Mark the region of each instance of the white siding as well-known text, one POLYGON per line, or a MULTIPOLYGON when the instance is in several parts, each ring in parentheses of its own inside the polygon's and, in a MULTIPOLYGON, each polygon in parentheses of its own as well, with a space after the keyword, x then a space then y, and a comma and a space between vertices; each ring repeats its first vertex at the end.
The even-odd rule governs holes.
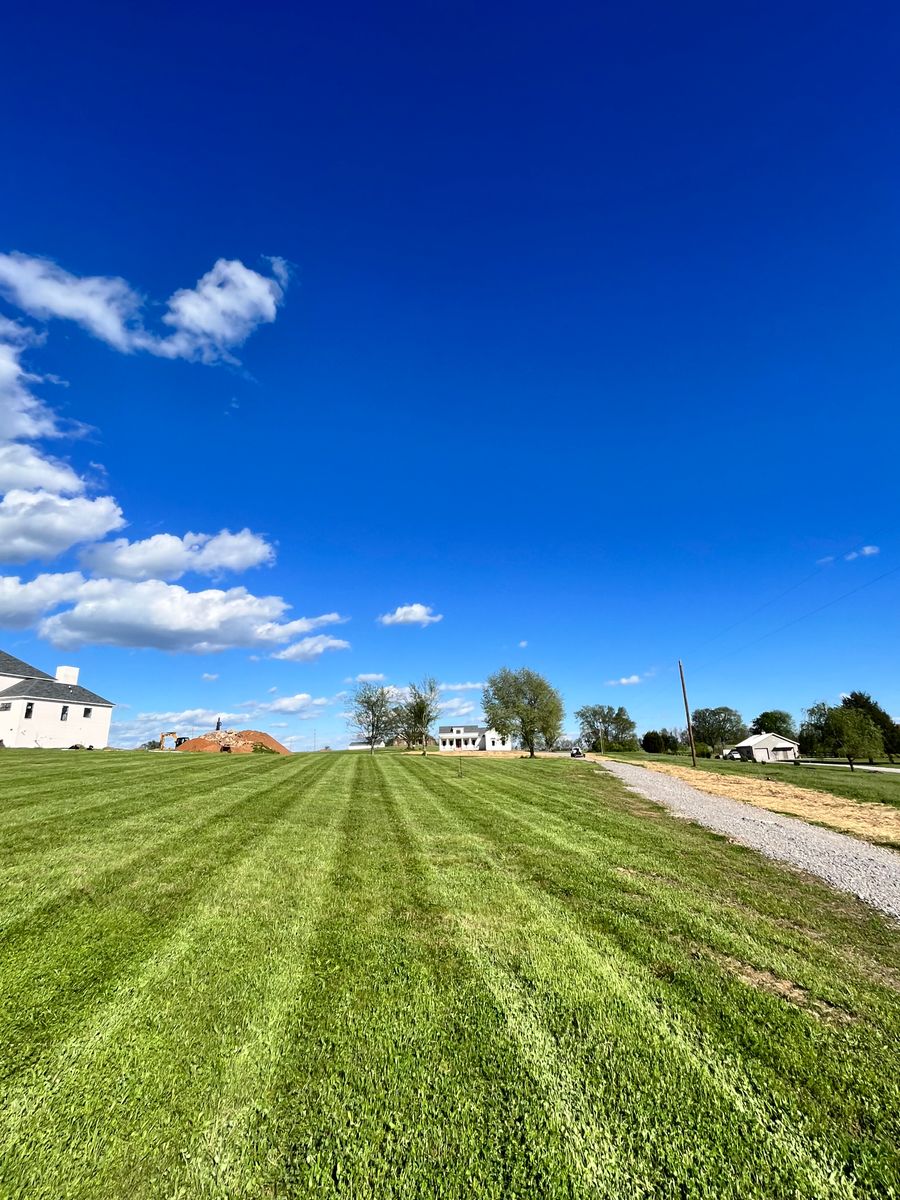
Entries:
POLYGON ((67 719, 61 720, 64 702, 55 700, 29 700, 19 697, 4 701, 0 696, 0 705, 10 703, 10 710, 0 711, 0 737, 8 748, 65 748, 75 744, 92 745, 96 748, 105 748, 108 744, 112 710, 109 706, 88 705, 69 701, 67 719), (28 703, 33 705, 31 718, 25 716, 28 703), (90 717, 83 715, 90 709, 90 717))

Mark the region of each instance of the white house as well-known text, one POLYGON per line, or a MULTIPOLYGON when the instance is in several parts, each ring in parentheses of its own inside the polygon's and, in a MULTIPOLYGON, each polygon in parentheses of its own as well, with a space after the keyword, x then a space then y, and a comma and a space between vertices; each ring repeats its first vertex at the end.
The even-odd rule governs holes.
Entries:
POLYGON ((513 749, 512 740, 502 736, 493 729, 476 725, 463 725, 461 726, 440 726, 438 730, 438 742, 440 751, 474 750, 479 751, 500 751, 513 749))
POLYGON ((58 667, 54 677, 0 650, 0 742, 11 748, 65 748, 77 744, 101 749, 108 745, 113 703, 78 685, 79 668, 66 666, 58 667))
POLYGON ((765 762, 796 761, 799 757, 799 743, 793 740, 777 734, 763 732, 761 734, 749 736, 727 753, 724 757, 748 761, 765 762))
MULTIPOLYGON (((369 751, 373 748, 370 739, 356 739, 349 743, 347 749, 355 751, 369 751)), ((374 742, 374 749, 383 749, 387 746, 385 740, 382 738, 374 742)))

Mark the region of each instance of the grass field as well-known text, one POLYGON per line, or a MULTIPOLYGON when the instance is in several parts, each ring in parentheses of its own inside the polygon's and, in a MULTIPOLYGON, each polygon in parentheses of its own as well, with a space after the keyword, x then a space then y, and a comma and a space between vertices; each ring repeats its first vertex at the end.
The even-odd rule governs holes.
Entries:
POLYGON ((4 1198, 409 1197, 891 1197, 900 1192, 900 934, 875 912, 658 810, 591 765, 558 760, 461 762, 398 755, 216 756, 7 752, 0 753, 0 1078, 0 1193, 4 1198))
MULTIPOLYGON (((875 803, 884 803, 900 808, 900 774, 877 773, 858 770, 851 771, 842 767, 776 763, 756 764, 720 759, 697 759, 697 769, 722 774, 730 774, 750 778, 767 778, 796 787, 805 787, 853 800, 875 803)), ((614 753, 608 757, 645 764, 657 761, 685 767, 691 767, 690 757, 681 756, 614 753)))

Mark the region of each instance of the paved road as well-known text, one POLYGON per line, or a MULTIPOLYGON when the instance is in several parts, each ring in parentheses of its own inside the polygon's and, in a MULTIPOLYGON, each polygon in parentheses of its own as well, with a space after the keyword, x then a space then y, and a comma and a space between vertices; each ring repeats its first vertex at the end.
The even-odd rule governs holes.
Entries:
POLYGON ((884 847, 876 846, 846 835, 728 798, 702 792, 674 777, 620 761, 604 760, 601 765, 641 795, 664 806, 677 815, 691 819, 744 845, 758 850, 769 858, 791 865, 817 876, 836 888, 849 892, 894 918, 900 919, 900 854, 884 847))

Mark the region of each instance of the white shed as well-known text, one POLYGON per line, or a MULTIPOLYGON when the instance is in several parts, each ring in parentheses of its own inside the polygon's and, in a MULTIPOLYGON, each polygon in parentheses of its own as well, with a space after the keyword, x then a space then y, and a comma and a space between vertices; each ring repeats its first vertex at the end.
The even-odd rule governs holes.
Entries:
POLYGON ((793 740, 778 734, 764 732, 757 735, 752 735, 745 739, 728 752, 727 757, 758 762, 791 762, 799 759, 799 743, 793 740))

